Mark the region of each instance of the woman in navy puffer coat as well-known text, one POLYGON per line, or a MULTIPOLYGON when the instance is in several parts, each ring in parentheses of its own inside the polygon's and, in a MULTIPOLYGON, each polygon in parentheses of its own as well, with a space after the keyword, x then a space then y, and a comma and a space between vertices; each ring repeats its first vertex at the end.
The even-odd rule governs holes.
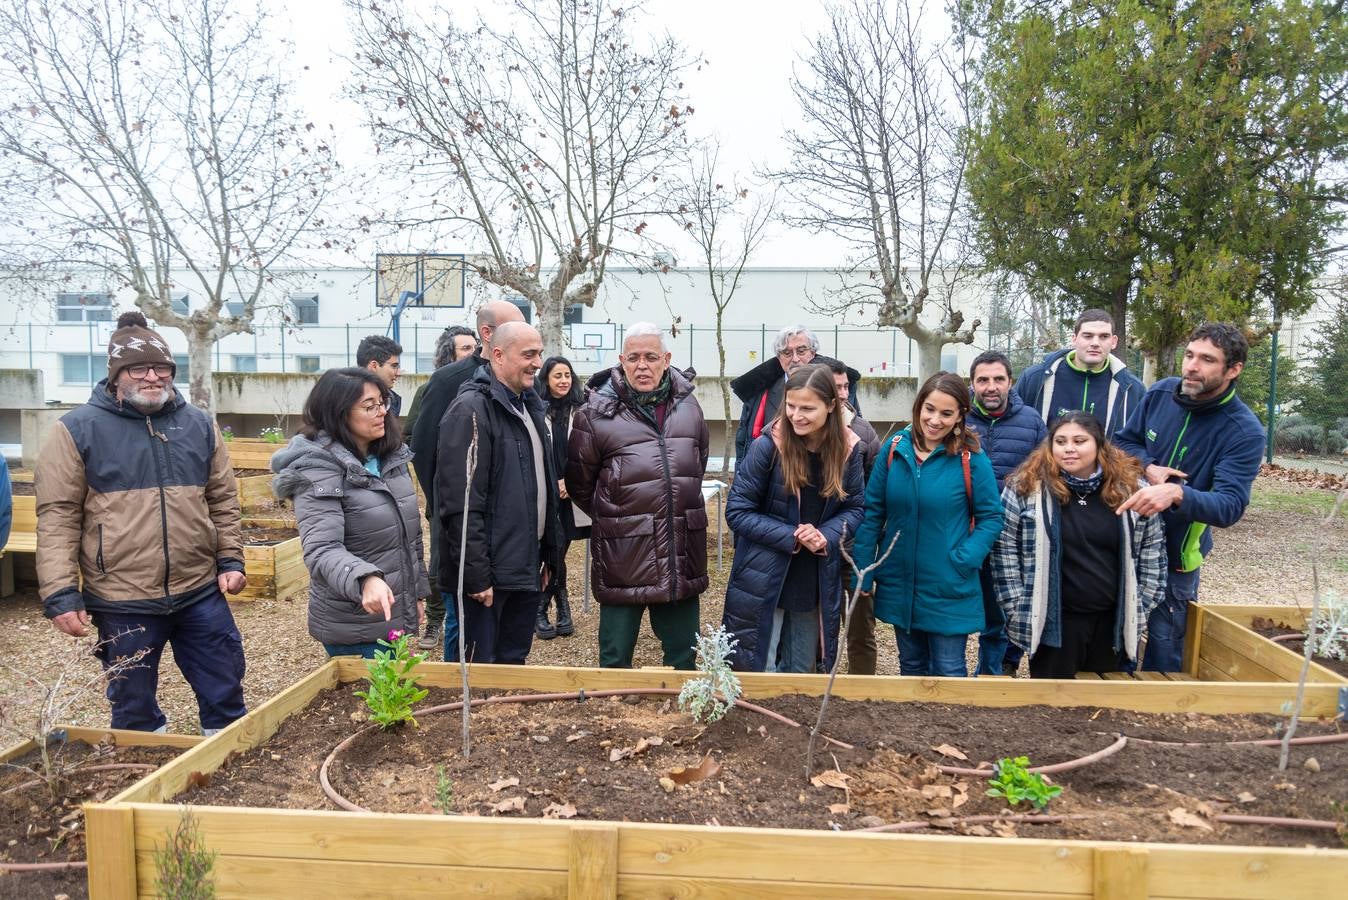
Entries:
POLYGON ((860 441, 844 424, 831 372, 824 366, 807 366, 788 378, 783 406, 770 431, 753 442, 735 476, 726 507, 726 520, 735 533, 735 555, 726 595, 723 623, 739 642, 731 664, 738 670, 761 671, 777 669, 776 649, 781 641, 782 671, 813 671, 821 655, 826 671, 834 664, 842 608, 841 541, 855 533, 861 521, 864 485, 860 441))

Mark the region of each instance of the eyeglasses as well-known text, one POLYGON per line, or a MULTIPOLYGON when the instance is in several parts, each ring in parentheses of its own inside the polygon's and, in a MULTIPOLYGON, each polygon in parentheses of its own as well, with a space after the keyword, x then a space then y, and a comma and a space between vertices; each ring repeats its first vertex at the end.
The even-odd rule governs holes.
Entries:
POLYGON ((138 364, 129 366, 127 370, 132 377, 139 380, 147 378, 151 372, 161 379, 171 378, 175 371, 175 366, 168 364, 138 364))
POLYGON ((663 358, 661 354, 654 353, 638 354, 633 353, 623 357, 623 362, 630 366, 635 366, 643 362, 652 367, 660 363, 663 358))
POLYGON ((378 403, 364 403, 357 406, 357 409, 369 416, 383 416, 389 408, 389 404, 384 402, 378 403))
POLYGON ((793 349, 789 348, 784 349, 778 352, 779 357, 786 358, 809 359, 815 355, 815 351, 809 347, 807 346, 793 349))

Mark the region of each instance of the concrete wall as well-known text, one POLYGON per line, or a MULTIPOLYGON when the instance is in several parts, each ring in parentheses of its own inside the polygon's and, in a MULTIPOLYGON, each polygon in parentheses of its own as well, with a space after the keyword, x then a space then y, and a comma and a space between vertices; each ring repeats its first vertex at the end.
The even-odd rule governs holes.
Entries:
POLYGON ((43 445, 57 421, 74 406, 65 404, 48 406, 38 409, 25 409, 21 411, 22 465, 28 468, 35 466, 43 445))
POLYGON ((44 402, 42 373, 36 370, 24 369, 0 369, 0 409, 18 409, 43 407, 44 402))

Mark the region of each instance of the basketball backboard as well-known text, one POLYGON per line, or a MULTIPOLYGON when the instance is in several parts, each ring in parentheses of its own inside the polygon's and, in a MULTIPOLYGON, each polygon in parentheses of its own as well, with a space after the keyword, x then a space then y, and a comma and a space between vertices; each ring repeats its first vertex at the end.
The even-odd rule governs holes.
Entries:
POLYGON ((607 351, 616 350, 617 329, 615 323, 587 322, 579 322, 569 325, 569 342, 572 348, 600 351, 607 351))
POLYGON ((432 307, 463 308, 465 304, 466 267, 464 254, 432 253, 378 253, 376 257, 376 307, 396 307, 406 297, 405 307, 432 307))

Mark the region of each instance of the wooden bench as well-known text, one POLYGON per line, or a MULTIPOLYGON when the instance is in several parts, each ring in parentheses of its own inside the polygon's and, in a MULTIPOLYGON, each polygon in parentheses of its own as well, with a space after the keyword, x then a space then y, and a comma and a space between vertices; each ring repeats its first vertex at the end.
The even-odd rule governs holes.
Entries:
POLYGON ((12 531, 6 544, 0 554, 0 598, 4 598, 14 595, 15 589, 14 556, 21 553, 30 553, 35 554, 37 549, 37 537, 34 532, 20 531, 12 531))

